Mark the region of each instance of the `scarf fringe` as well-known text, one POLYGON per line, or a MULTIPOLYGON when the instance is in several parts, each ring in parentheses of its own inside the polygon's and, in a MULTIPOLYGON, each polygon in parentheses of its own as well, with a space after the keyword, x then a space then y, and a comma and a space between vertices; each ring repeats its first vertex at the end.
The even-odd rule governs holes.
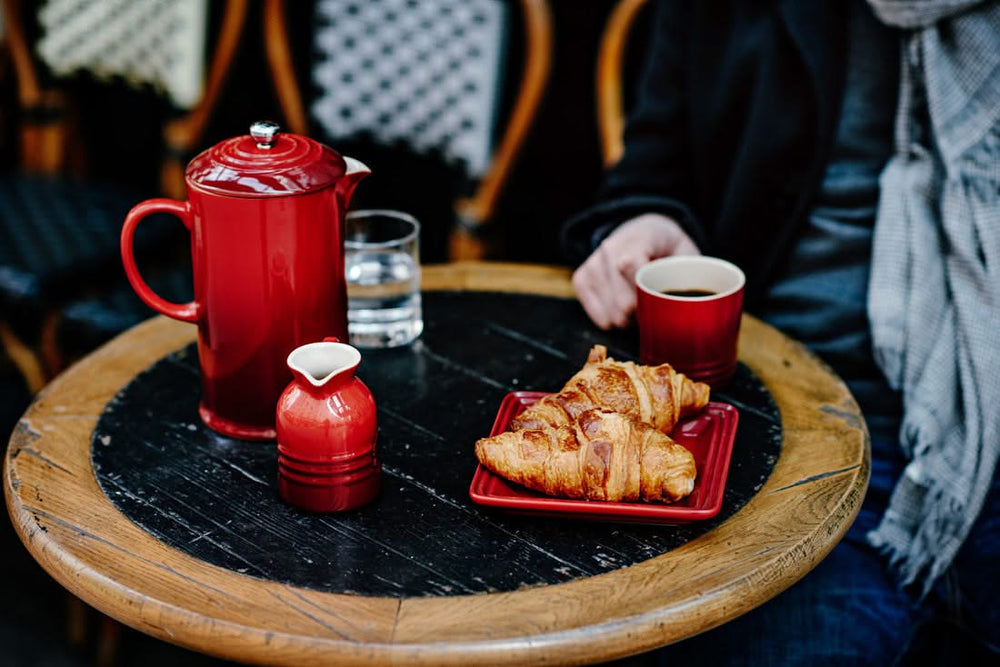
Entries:
POLYGON ((918 494, 922 497, 920 505, 921 511, 911 517, 903 517, 899 513, 888 511, 877 528, 867 534, 868 543, 889 560, 889 568, 902 590, 914 590, 919 600, 925 598, 938 579, 949 566, 966 535, 964 502, 940 487, 923 486, 904 476, 894 494, 918 494))

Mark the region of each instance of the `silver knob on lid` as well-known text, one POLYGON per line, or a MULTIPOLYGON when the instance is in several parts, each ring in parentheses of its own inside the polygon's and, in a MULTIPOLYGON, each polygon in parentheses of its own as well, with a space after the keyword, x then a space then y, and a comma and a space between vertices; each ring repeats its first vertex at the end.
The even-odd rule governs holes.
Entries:
POLYGON ((279 124, 269 121, 259 121, 252 124, 250 128, 250 134, 256 140, 258 148, 265 149, 270 149, 276 141, 280 128, 279 124))

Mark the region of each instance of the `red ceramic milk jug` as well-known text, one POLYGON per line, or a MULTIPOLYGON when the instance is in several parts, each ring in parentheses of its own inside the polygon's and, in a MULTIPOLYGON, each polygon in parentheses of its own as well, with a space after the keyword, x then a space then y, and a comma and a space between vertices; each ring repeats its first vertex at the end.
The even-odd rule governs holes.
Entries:
POLYGON ((380 489, 381 467, 376 456, 377 422, 375 402, 369 388, 354 374, 362 358, 358 349, 328 337, 323 341, 298 347, 288 355, 288 365, 295 377, 278 399, 277 409, 278 491, 283 500, 295 506, 314 512, 331 512, 349 510, 368 503, 376 497, 380 489))
POLYGON ((147 305, 166 316, 197 324, 202 390, 199 413, 209 427, 226 435, 247 439, 275 438, 275 405, 291 377, 285 358, 297 346, 332 335, 347 340, 347 301, 344 275, 343 222, 350 198, 359 180, 370 172, 364 165, 306 137, 282 132, 271 122, 254 123, 249 134, 225 140, 195 157, 186 168, 187 202, 156 198, 136 205, 125 218, 121 239, 122 262, 132 287, 147 305), (150 290, 137 269, 132 250, 135 228, 143 218, 158 211, 176 215, 191 232, 195 300, 185 304, 169 303, 150 290))

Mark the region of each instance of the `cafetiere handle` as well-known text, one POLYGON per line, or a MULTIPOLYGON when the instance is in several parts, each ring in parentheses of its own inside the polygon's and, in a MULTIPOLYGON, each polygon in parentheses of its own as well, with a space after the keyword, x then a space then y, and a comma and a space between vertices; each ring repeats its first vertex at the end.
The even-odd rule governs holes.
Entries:
POLYGON ((136 227, 144 218, 153 213, 168 213, 178 218, 190 232, 192 225, 192 219, 189 203, 163 198, 157 198, 144 201, 132 208, 126 216, 121 233, 121 254, 126 275, 135 292, 148 306, 169 317, 187 322, 196 323, 199 317, 200 306, 195 300, 185 304, 178 304, 167 301, 155 293, 141 277, 133 255, 133 241, 136 227))

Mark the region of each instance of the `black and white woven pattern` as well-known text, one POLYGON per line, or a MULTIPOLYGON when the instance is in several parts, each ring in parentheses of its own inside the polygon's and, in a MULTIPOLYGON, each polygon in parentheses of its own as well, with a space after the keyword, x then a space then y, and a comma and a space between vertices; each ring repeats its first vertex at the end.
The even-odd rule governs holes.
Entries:
POLYGON ((319 91, 310 113, 331 139, 369 135, 380 144, 403 143, 418 153, 439 152, 447 162, 459 165, 471 175, 482 175, 488 163, 497 108, 507 7, 498 0, 318 0, 314 46, 317 53, 312 78, 319 91))
POLYGON ((85 71, 99 78, 120 78, 136 86, 149 85, 163 92, 174 105, 187 109, 197 104, 202 95, 204 74, 206 28, 208 7, 207 0, 46 0, 40 6, 38 16, 42 32, 38 47, 39 56, 57 76, 85 71))

